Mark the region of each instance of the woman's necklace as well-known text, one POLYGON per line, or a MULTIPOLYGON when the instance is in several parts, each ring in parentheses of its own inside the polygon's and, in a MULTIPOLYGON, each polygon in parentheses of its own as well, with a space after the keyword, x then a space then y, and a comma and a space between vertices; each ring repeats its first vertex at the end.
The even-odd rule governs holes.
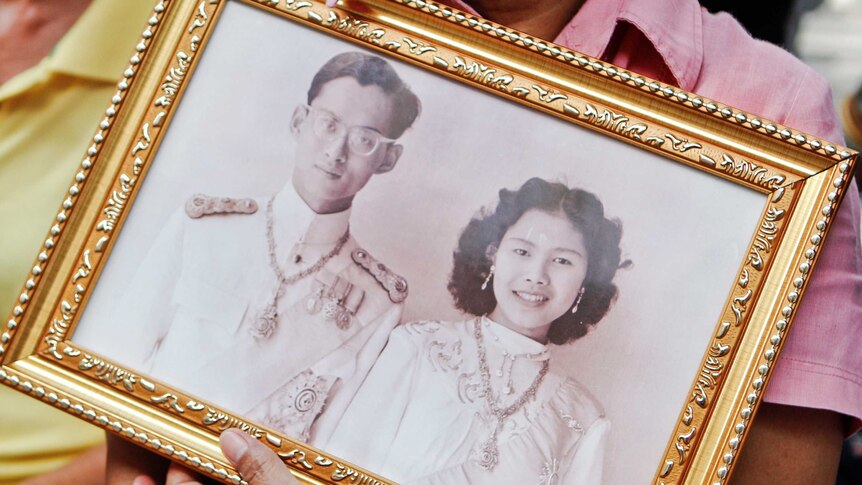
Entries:
POLYGON ((272 334, 278 323, 278 302, 287 287, 318 271, 331 259, 339 253, 349 237, 349 227, 339 239, 333 249, 319 258, 314 264, 307 268, 289 276, 285 275, 278 263, 274 236, 272 208, 274 196, 267 202, 266 213, 266 232, 270 265, 278 280, 278 286, 272 300, 258 316, 254 325, 250 330, 251 335, 257 339, 266 339, 272 334))
MULTIPOLYGON (((503 358, 499 369, 497 370, 496 375, 506 382, 502 392, 506 395, 510 395, 514 393, 513 374, 513 368, 516 360, 520 358, 525 358, 529 360, 535 360, 542 356, 546 356, 548 351, 545 349, 540 352, 534 353, 510 354, 505 349, 503 352, 503 358)), ((500 338, 492 333, 491 335, 495 342, 500 342, 500 338)), ((488 320, 483 319, 483 322, 486 327, 488 326, 488 320)))
POLYGON ((505 420, 518 411, 530 400, 534 398, 537 390, 548 371, 549 365, 549 360, 543 361, 542 366, 534 380, 524 393, 508 406, 501 408, 499 404, 499 399, 494 396, 491 384, 491 377, 481 330, 480 318, 474 320, 474 335, 477 345, 479 360, 479 369, 483 394, 494 421, 493 431, 488 439, 479 445, 479 449, 473 451, 473 462, 487 470, 492 470, 497 464, 499 460, 499 452, 497 442, 499 433, 505 420))

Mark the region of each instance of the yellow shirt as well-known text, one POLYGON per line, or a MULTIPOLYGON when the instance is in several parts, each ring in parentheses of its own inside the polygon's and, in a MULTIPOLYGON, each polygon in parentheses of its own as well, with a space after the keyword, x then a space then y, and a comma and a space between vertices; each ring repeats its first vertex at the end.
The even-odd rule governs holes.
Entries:
MULTIPOLYGON (((43 240, 101 120, 144 27, 154 2, 150 0, 95 0, 49 55, 36 66, 0 85, 0 223, 3 229, 0 239, 0 313, 4 314, 11 309, 43 240)), ((103 441, 103 433, 100 429, 5 386, 0 386, 0 483, 10 483, 55 468, 76 454, 103 441)))

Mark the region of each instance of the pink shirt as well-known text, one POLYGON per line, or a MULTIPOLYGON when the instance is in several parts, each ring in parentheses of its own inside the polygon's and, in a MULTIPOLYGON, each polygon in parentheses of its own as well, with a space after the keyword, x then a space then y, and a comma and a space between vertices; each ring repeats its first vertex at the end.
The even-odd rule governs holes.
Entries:
MULTIPOLYGON (((788 53, 769 43, 752 39, 730 15, 709 13, 694 0, 639 1, 635 0, 588 0, 553 41, 558 44, 777 122, 838 143, 844 142, 827 83, 821 76, 788 53)), ((862 420, 862 251, 860 247, 860 200, 855 182, 843 202, 824 247, 765 395, 767 402, 830 410, 862 420)), ((442 0, 451 6, 475 14, 475 10, 459 0, 442 0)))

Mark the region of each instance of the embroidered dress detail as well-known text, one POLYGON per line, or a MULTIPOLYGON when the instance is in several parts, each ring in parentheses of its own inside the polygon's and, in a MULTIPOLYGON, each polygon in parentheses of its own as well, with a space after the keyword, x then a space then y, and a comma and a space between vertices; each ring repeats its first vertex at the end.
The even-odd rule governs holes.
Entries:
POLYGON ((566 424, 567 427, 575 432, 582 433, 584 432, 583 426, 568 412, 561 409, 559 414, 566 424))
POLYGON ((539 480, 535 485, 554 485, 558 484, 560 467, 559 461, 555 458, 552 458, 543 465, 539 480))
POLYGON ((458 370, 463 361, 461 356, 462 350, 462 342, 458 340, 449 343, 442 341, 434 340, 429 343, 427 350, 428 358, 432 365, 432 368, 436 371, 450 372, 458 370))

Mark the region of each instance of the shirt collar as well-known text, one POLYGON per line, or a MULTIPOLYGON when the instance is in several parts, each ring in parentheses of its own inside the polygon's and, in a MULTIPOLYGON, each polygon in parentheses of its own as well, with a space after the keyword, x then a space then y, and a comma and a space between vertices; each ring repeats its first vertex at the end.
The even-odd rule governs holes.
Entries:
POLYGON ((297 193, 294 188, 292 181, 288 181, 283 188, 275 197, 273 204, 273 217, 275 222, 277 239, 291 245, 301 241, 307 245, 326 245, 335 244, 344 234, 348 230, 351 211, 350 208, 340 212, 328 214, 319 214, 313 211, 297 193))
MULTIPOLYGON (((694 85, 700 72, 703 56, 702 33, 702 14, 698 3, 690 0, 669 0, 655 1, 633 0, 588 0, 553 41, 558 44, 597 58, 606 60, 605 55, 613 35, 627 24, 637 28, 650 43, 642 48, 648 48, 657 53, 677 82, 677 86, 690 90, 694 85)), ((476 11, 462 0, 440 0, 445 4, 478 15, 476 11)))
POLYGON ((112 83, 119 79, 123 68, 128 64, 129 55, 132 51, 133 39, 140 36, 138 29, 144 22, 145 17, 151 6, 149 1, 141 0, 94 0, 75 23, 56 45, 51 53, 34 66, 22 72, 0 85, 0 102, 30 90, 33 86, 46 81, 56 72, 74 77, 112 83))
POLYGON ((94 0, 46 59, 48 70, 74 76, 112 82, 119 79, 123 68, 128 64, 133 48, 133 44, 129 44, 119 39, 129 39, 131 31, 139 34, 146 21, 146 14, 151 8, 151 2, 140 0, 94 0))

